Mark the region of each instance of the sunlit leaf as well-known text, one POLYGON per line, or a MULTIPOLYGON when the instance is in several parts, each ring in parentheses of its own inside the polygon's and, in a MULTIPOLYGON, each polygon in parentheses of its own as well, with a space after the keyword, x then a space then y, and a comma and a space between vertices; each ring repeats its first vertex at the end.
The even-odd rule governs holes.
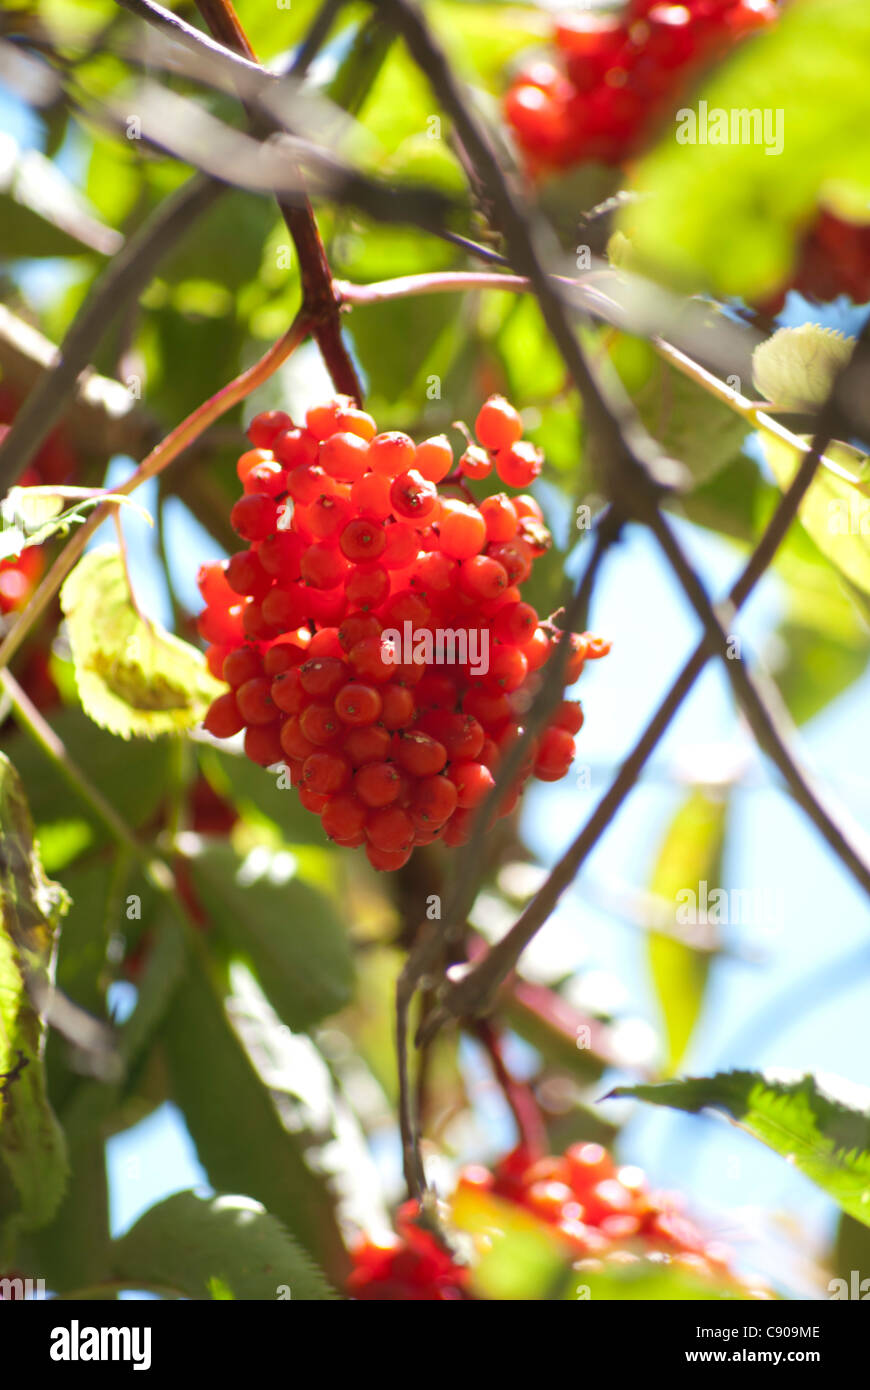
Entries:
POLYGON ((133 606, 119 550, 107 546, 91 551, 83 557, 67 579, 61 591, 61 602, 66 619, 79 693, 84 710, 97 724, 126 739, 134 735, 149 737, 190 728, 201 720, 213 698, 224 688, 208 673, 202 653, 152 622, 145 620, 133 606))
POLYGON ((737 1071, 647 1085, 617 1087, 610 1095, 614 1097, 630 1097, 694 1113, 708 1108, 721 1111, 808 1177, 858 1221, 870 1226, 870 1090, 830 1075, 771 1070, 763 1072, 737 1071))

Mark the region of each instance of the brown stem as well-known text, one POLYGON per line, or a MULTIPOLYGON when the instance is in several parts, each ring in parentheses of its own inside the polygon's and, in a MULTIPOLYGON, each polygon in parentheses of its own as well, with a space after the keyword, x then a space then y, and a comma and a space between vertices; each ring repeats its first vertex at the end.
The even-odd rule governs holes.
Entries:
MULTIPOLYGON (((310 202, 304 195, 297 203, 279 197, 278 204, 294 244, 299 263, 302 292, 302 306, 312 324, 312 331, 336 391, 362 403, 362 390, 355 368, 342 337, 340 325, 341 304, 310 202)), ((196 0, 199 11, 214 36, 230 51, 256 62, 256 57, 230 0, 196 0)))

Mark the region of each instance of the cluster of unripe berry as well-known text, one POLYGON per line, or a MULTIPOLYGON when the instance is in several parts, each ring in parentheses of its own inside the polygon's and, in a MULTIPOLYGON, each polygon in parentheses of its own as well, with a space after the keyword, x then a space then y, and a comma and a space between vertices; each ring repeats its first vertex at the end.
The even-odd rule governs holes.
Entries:
POLYGON ((664 120, 678 108, 687 90, 703 68, 723 54, 741 37, 776 20, 777 7, 773 0, 687 0, 682 4, 658 3, 654 0, 634 0, 614 12, 586 11, 560 18, 555 25, 556 62, 535 61, 514 80, 505 99, 506 116, 533 169, 559 168, 589 161, 618 164, 633 156, 654 138, 664 120))
MULTIPOLYGON (((610 1262, 622 1265, 644 1260, 670 1264, 714 1285, 735 1288, 736 1281, 728 1266, 728 1253, 722 1245, 708 1239, 682 1211, 677 1196, 651 1191, 641 1168, 617 1165, 602 1145, 578 1142, 560 1156, 534 1160, 523 1147, 514 1150, 492 1171, 476 1164, 462 1171, 453 1202, 459 1214, 464 1196, 476 1190, 516 1204, 553 1229, 565 1245, 566 1257, 580 1270, 604 1269, 610 1262)), ((357 1247, 347 1292, 357 1299, 384 1301, 444 1301, 469 1298, 470 1268, 455 1262, 430 1233, 416 1223, 416 1204, 406 1203, 397 1216, 398 1239, 388 1247, 366 1242, 357 1247)))
MULTIPOLYGON (((467 839, 475 809, 494 785, 494 773, 504 752, 518 737, 544 667, 560 642, 568 642, 565 685, 575 682, 587 659, 603 656, 610 647, 590 634, 566 634, 542 622, 520 589, 551 541, 535 498, 498 492, 475 505, 467 484, 494 472, 509 488, 525 488, 539 473, 543 457, 523 436, 520 414, 502 397, 491 397, 475 420, 476 444, 469 442, 454 471, 453 448, 443 434, 416 444, 403 432, 378 433, 374 419, 343 397, 309 410, 303 427, 280 411, 259 415, 248 429, 253 446, 237 462, 244 493, 232 508, 232 524, 247 546, 228 561, 202 567, 198 583, 207 607, 198 621, 211 670, 232 687, 212 703, 204 727, 218 739, 245 731, 245 752, 262 766, 284 763, 305 807, 320 816, 327 835, 342 846, 362 846, 376 869, 400 868, 415 847, 439 839, 454 847, 467 839)), ((583 719, 580 704, 564 700, 531 751, 497 813, 509 814, 530 774, 549 782, 565 775, 583 719)))

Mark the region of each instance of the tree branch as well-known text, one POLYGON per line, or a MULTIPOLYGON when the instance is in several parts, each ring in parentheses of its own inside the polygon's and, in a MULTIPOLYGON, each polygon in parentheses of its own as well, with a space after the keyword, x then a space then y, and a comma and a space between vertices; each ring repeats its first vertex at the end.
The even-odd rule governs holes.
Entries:
MULTIPOLYGON (((312 208, 307 198, 296 204, 279 198, 278 204, 294 243, 299 261, 303 300, 302 307, 311 321, 313 333, 336 391, 362 402, 362 391, 355 368, 342 338, 340 324, 340 303, 333 285, 332 276, 312 208)), ((256 56, 229 0, 197 0, 197 7, 214 34, 227 49, 255 62, 256 56)))

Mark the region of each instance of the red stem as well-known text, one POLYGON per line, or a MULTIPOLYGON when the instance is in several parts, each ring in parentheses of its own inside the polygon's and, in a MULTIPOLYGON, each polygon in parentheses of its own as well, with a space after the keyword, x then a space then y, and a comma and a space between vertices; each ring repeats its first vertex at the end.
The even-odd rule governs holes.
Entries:
POLYGON ((468 1026, 486 1049, 494 1075, 504 1095, 517 1127, 520 1143, 533 1160, 547 1154, 547 1138, 544 1123, 532 1089, 512 1076, 504 1061, 501 1036, 488 1019, 479 1019, 468 1026))
MULTIPOLYGON (((341 300, 335 285, 311 204, 307 197, 297 204, 278 198, 278 204, 293 241, 299 261, 303 308, 336 391, 362 403, 362 389, 353 363, 342 338, 340 324, 341 300)), ((230 0, 196 0, 197 6, 213 37, 230 50, 256 62, 256 57, 230 0)))

